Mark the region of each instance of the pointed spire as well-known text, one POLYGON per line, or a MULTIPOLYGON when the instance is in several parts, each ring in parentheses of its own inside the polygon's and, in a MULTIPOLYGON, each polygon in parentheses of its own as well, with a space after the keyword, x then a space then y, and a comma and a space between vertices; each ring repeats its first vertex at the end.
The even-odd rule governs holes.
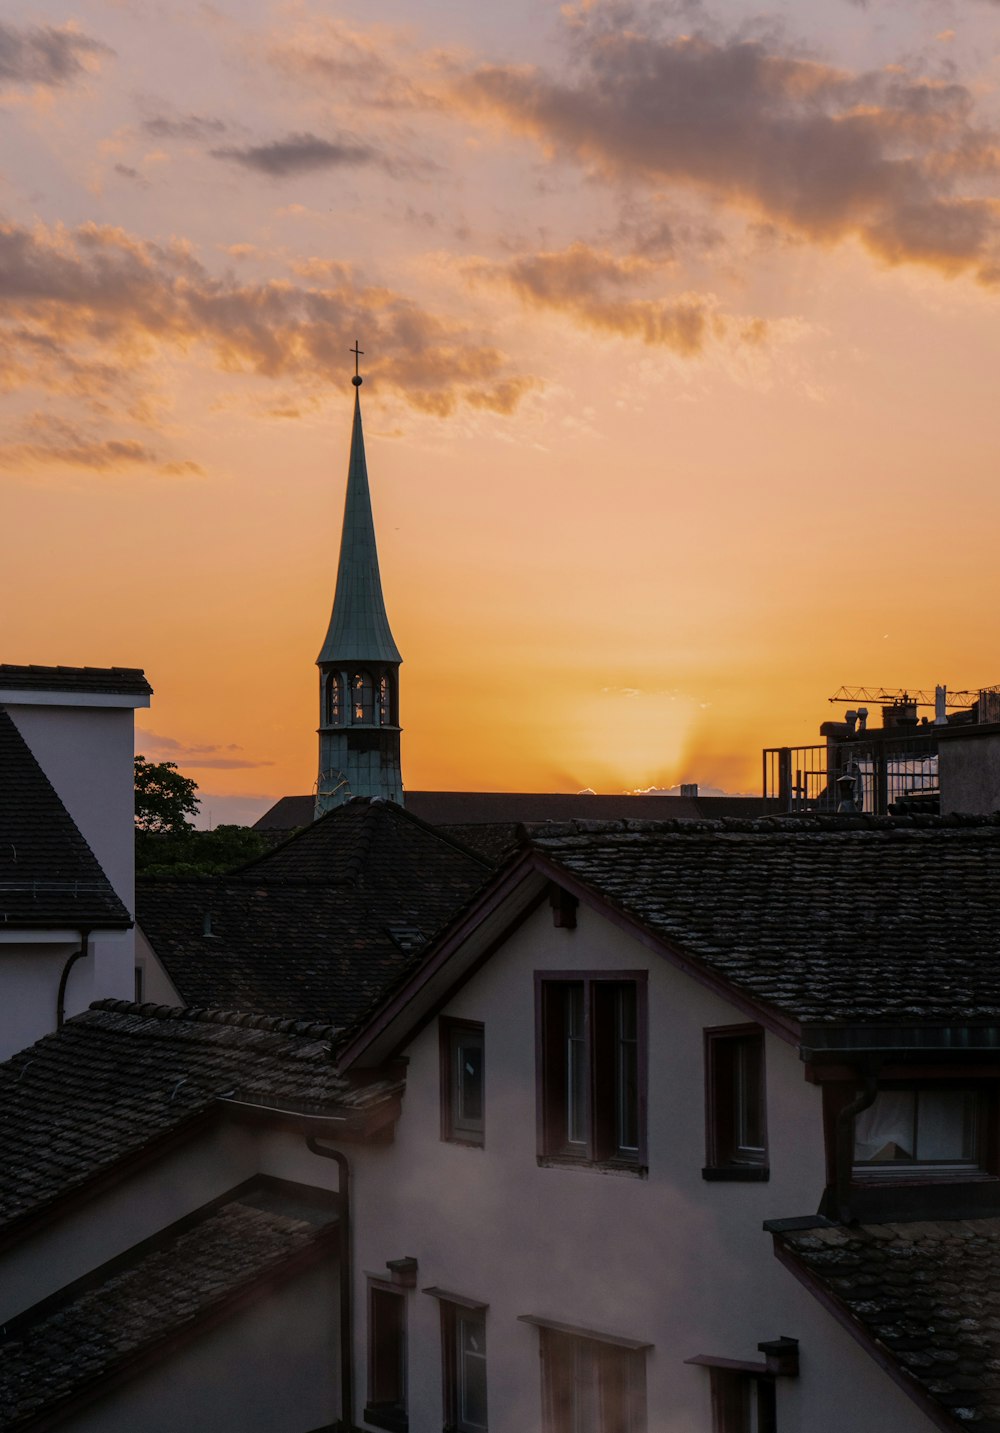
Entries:
POLYGON ((317 660, 318 664, 361 661, 399 663, 402 659, 391 633, 382 592, 366 462, 360 404, 361 377, 357 372, 352 381, 355 387, 354 419, 336 589, 330 623, 322 649, 317 660))

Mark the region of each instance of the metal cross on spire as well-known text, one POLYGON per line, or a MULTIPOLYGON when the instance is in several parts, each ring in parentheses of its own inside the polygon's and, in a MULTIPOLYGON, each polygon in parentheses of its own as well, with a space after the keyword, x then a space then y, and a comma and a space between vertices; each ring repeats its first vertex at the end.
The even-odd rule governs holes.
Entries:
POLYGON ((356 338, 354 349, 348 350, 355 354, 356 366, 356 370, 353 382, 355 386, 360 386, 362 380, 359 373, 359 359, 364 353, 359 347, 358 341, 356 338))

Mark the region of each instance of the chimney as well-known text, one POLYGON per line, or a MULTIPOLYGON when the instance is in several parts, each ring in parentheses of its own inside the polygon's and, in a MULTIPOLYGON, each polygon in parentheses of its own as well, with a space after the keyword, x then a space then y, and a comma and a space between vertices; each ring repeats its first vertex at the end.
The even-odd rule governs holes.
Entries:
POLYGON ((943 684, 935 686, 935 725, 943 725, 947 723, 947 687, 943 684))
POLYGON ((698 783, 681 783, 680 788, 680 794, 681 798, 694 799, 698 798, 699 788, 698 783))

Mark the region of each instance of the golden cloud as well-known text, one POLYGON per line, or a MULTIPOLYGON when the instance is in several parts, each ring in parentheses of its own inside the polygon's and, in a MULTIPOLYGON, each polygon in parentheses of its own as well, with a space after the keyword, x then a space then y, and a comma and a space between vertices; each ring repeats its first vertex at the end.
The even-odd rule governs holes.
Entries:
POLYGON ((481 340, 467 324, 433 314, 396 291, 351 283, 350 270, 330 266, 321 285, 282 280, 240 282, 233 274, 213 275, 185 244, 156 245, 114 228, 88 224, 72 230, 0 225, 0 287, 6 299, 0 324, 0 378, 6 369, 7 381, 102 398, 167 348, 201 356, 219 370, 295 381, 312 389, 343 379, 347 339, 366 334, 373 360, 368 371, 417 409, 446 415, 462 403, 510 413, 531 380, 510 373, 505 353, 481 340))

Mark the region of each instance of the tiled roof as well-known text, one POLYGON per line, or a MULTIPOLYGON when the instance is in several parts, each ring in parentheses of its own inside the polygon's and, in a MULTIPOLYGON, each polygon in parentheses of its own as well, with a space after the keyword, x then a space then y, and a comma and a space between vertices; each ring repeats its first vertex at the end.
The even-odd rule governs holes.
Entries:
POLYGON ((533 834, 533 847, 648 929, 761 1003, 798 1021, 994 1021, 1000 1014, 1000 817, 830 817, 749 821, 572 824, 533 834))
POLYGON ((315 797, 310 795, 283 796, 254 823, 252 829, 263 832, 270 831, 290 832, 309 825, 314 818, 315 806, 315 797))
POLYGON ((210 1108, 219 1097, 236 1098, 328 1113, 335 1111, 361 1122, 397 1100, 402 1087, 395 1075, 364 1085, 336 1075, 330 1059, 330 1026, 208 1011, 187 1011, 104 1000, 0 1067, 0 1232, 35 1213, 210 1108))
POLYGON ((0 923, 13 927, 68 926, 75 929, 128 927, 132 921, 96 858, 33 755, 8 712, 0 706, 0 923))
POLYGON ((812 1228, 780 1232, 780 1225, 773 1229, 777 1254, 816 1292, 831 1303, 843 1322, 880 1361, 888 1363, 900 1383, 941 1428, 974 1428, 979 1433, 1000 1433, 1000 1219, 986 1219, 850 1226, 818 1224, 812 1228))
POLYGON ((58 691, 147 696, 153 692, 142 669, 122 667, 110 668, 0 664, 0 687, 19 690, 58 691))
MULTIPOLYGON (((408 812, 435 826, 450 828, 487 825, 499 826, 548 821, 642 819, 665 817, 671 819, 697 819, 731 817, 754 818, 764 813, 764 799, 756 797, 588 795, 564 793, 415 791, 405 793, 404 804, 408 812)), ((310 796, 287 796, 280 799, 255 823, 254 830, 289 830, 308 825, 313 820, 314 798, 310 796)))
POLYGON ((442 928, 488 878, 491 865, 389 802, 356 800, 332 811, 272 851, 227 877, 204 879, 146 878, 137 883, 138 922, 186 1003, 328 1021, 340 1027, 354 1020, 386 983, 394 979, 415 948, 442 928), (205 935, 205 916, 209 915, 211 934, 205 935))
POLYGON ((93 1392, 99 1397, 111 1380, 120 1381, 134 1366, 175 1347, 177 1338, 196 1338, 203 1318, 235 1310, 255 1288, 292 1273, 323 1253, 336 1233, 336 1201, 304 1197, 296 1187, 262 1179, 169 1228, 10 1321, 0 1333, 0 1425, 6 1430, 25 1430, 72 1409, 93 1392))

